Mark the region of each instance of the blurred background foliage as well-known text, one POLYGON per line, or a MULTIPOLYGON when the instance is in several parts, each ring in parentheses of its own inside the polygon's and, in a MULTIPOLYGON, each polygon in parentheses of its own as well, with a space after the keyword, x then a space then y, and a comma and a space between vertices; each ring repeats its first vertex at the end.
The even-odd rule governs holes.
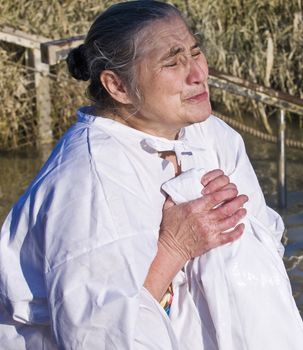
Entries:
MULTIPOLYGON (((172 2, 188 17, 190 25, 202 38, 202 44, 210 66, 223 72, 303 98, 303 33, 302 0, 181 0, 173 0, 172 2)), ((86 33, 93 19, 109 5, 119 1, 99 0, 50 0, 46 1, 38 0, 0 0, 0 28, 6 25, 25 32, 40 35, 50 39, 58 39, 86 33)), ((25 67, 26 53, 22 48, 0 42, 0 87, 1 91, 0 128, 0 149, 16 148, 33 142, 36 131, 35 99, 31 72, 25 67)), ((79 83, 68 76, 65 62, 52 67, 50 76, 51 86, 53 133, 57 139, 74 120, 77 107, 88 102, 85 95, 85 83, 79 83)), ((243 120, 248 113, 261 121, 260 125, 270 133, 272 129, 271 122, 274 110, 261 104, 237 97, 215 89, 211 92, 214 107, 243 120)))

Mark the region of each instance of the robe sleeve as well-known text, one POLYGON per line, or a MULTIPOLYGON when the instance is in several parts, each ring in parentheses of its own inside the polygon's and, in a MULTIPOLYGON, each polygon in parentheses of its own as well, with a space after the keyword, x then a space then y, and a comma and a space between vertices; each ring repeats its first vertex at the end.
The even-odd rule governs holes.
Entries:
POLYGON ((69 162, 66 169, 56 169, 49 181, 41 176, 13 210, 5 225, 1 234, 1 300, 15 322, 28 326, 27 338, 31 341, 37 334, 38 328, 42 326, 51 327, 54 335, 54 346, 60 349, 97 349, 101 350, 130 349, 154 349, 173 350, 178 349, 169 320, 164 311, 143 286, 150 264, 155 255, 157 242, 155 233, 137 229, 130 229, 118 233, 111 212, 108 200, 104 194, 102 186, 93 169, 85 166, 73 168, 69 162))
POLYGON ((157 241, 154 233, 130 227, 122 232, 118 231, 112 216, 108 198, 104 194, 101 182, 92 169, 70 192, 53 199, 54 206, 49 208, 45 224, 46 239, 45 243, 46 251, 46 264, 45 278, 51 321, 56 341, 60 349, 166 349, 176 349, 170 325, 165 313, 143 286, 149 267, 155 255, 157 241))
POLYGON ((136 259, 128 257, 140 255, 136 252, 135 236, 120 242, 104 247, 96 248, 86 256, 82 255, 59 266, 46 275, 46 280, 49 297, 49 305, 55 337, 60 349, 174 349, 172 342, 173 337, 171 333, 169 324, 153 297, 139 284, 135 263, 136 259), (129 244, 133 244, 133 250, 128 249, 129 244), (160 343, 158 347, 154 346, 156 341, 160 343))
POLYGON ((284 248, 281 242, 281 239, 285 229, 283 222, 279 214, 269 207, 266 204, 263 193, 261 189, 256 175, 251 164, 245 149, 245 146, 242 137, 233 130, 233 139, 236 159, 230 164, 235 164, 233 169, 229 170, 228 176, 229 175, 232 183, 233 181, 237 186, 240 194, 243 193, 248 196, 249 200, 246 206, 249 215, 254 219, 260 222, 267 230, 267 231, 271 236, 280 255, 283 256, 284 252, 284 248))

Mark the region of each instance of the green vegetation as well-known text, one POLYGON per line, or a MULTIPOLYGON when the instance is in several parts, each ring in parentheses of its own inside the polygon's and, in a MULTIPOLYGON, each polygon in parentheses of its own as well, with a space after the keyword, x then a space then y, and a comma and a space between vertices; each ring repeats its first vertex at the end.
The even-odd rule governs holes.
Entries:
MULTIPOLYGON (((301 0, 184 0, 171 1, 180 8, 190 20, 191 27, 201 35, 204 49, 210 66, 230 74, 303 98, 303 10, 301 0)), ((51 39, 57 39, 85 33, 94 17, 115 1, 88 0, 84 2, 76 0, 25 1, 9 0, 0 0, 0 26, 8 25, 25 32, 44 36, 51 39)), ((0 87, 1 91, 0 130, 0 148, 15 148, 33 142, 36 125, 34 105, 34 93, 31 72, 25 69, 26 53, 14 46, 0 43, 0 70, 1 74, 0 87)), ((85 96, 85 84, 73 81, 67 74, 64 62, 54 67, 51 75, 52 111, 53 129, 57 138, 73 120, 76 108, 80 105, 87 102, 85 96)), ((262 105, 234 97, 224 92, 213 91, 213 98, 218 103, 224 103, 225 107, 235 115, 243 115, 241 111, 250 109, 262 121, 265 128, 270 132, 269 120, 272 110, 262 105)))

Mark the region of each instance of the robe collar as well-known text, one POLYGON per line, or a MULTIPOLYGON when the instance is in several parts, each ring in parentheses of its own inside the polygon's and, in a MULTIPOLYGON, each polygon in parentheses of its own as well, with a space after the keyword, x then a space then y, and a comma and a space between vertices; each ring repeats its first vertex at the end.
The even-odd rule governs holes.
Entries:
POLYGON ((186 137, 188 127, 181 128, 179 132, 177 140, 172 140, 157 136, 138 130, 114 120, 105 117, 93 115, 93 106, 83 106, 77 112, 78 122, 93 123, 118 139, 127 144, 134 143, 146 152, 157 154, 158 152, 169 151, 174 151, 179 165, 186 160, 189 160, 195 151, 205 151, 207 147, 202 139, 198 146, 191 142, 191 140, 186 137))

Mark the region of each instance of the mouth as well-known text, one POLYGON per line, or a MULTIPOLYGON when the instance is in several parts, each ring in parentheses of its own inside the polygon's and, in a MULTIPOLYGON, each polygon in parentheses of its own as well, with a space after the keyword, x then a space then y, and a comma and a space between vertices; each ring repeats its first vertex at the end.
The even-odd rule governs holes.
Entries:
POLYGON ((190 97, 186 98, 186 101, 190 102, 197 103, 204 101, 208 99, 208 93, 209 92, 205 91, 201 93, 199 93, 190 97))

